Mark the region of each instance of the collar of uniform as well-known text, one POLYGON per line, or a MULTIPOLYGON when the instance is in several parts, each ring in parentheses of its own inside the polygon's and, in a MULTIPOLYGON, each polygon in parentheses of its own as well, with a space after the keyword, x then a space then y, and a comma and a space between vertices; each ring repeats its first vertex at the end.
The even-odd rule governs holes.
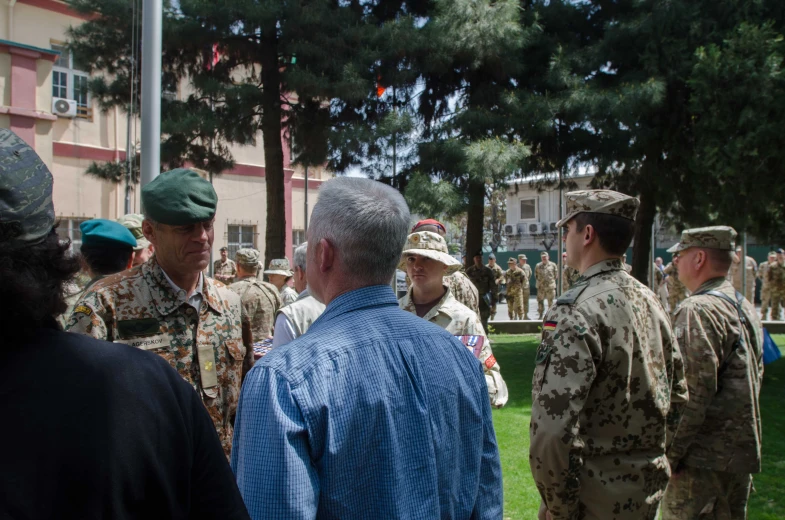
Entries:
POLYGON ((723 285, 727 284, 730 289, 731 289, 729 293, 735 295, 735 290, 730 282, 724 277, 718 277, 706 281, 693 293, 696 295, 707 292, 712 290, 716 290, 720 289, 723 285))
POLYGON ((307 298, 309 296, 310 296, 307 286, 299 295, 297 301, 307 298))
MULTIPOLYGON (((450 289, 447 285, 443 285, 445 292, 442 297, 432 309, 422 317, 427 321, 440 312, 445 314, 452 318, 451 308, 447 304, 450 299, 454 300, 454 297, 452 297, 450 289)), ((412 297, 413 285, 411 285, 402 299, 403 301, 403 308, 411 311, 415 314, 415 306, 412 297)))
MULTIPOLYGON (((153 301, 159 313, 163 315, 168 315, 182 305, 174 289, 168 280, 166 275, 158 263, 155 254, 151 259, 142 265, 142 272, 145 279, 150 285, 153 292, 153 301)), ((223 305, 215 287, 208 278, 202 275, 202 279, 201 290, 203 299, 208 305, 212 309, 219 314, 223 312, 223 305)))
POLYGON ((624 270, 622 263, 620 259, 607 259, 593 265, 581 273, 581 279, 587 279, 600 273, 620 270, 624 270))
POLYGON ((346 313, 367 308, 389 306, 397 308, 398 302, 390 285, 374 285, 350 291, 340 295, 332 300, 327 306, 322 314, 311 326, 309 331, 315 328, 319 324, 346 313))

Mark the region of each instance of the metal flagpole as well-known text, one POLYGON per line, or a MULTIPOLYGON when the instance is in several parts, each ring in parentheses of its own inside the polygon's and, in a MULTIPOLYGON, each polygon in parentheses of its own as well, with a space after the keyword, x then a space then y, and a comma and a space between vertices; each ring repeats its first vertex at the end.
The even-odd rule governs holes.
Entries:
POLYGON ((305 167, 304 196, 304 231, 307 232, 308 224, 308 166, 306 163, 305 167))
POLYGON ((143 187, 157 177, 160 172, 160 134, 162 55, 162 0, 143 0, 142 54, 142 106, 141 117, 142 127, 141 144, 142 148, 141 159, 141 186, 143 187))
MULTIPOLYGON (((563 228, 559 225, 558 232, 558 244, 559 242, 558 251, 558 278, 556 295, 561 295, 563 284, 564 269, 563 260, 563 253, 564 249, 563 238, 563 228)), ((562 174, 562 170, 560 167, 559 174, 559 221, 561 221, 563 217, 563 197, 562 174)))
POLYGON ((654 284, 656 279, 654 270, 655 268, 655 258, 656 238, 655 234, 656 224, 656 214, 654 221, 652 224, 651 236, 651 240, 650 265, 650 287, 653 292, 657 293, 658 291, 654 284))
MULTIPOLYGON (((742 287, 741 291, 746 297, 747 275, 746 268, 747 246, 747 235, 746 230, 743 234, 742 243, 742 257, 740 260, 740 267, 738 267, 742 269, 742 287)), ((754 301, 749 302, 754 306, 754 301)), ((754 299, 754 293, 753 295, 753 301, 754 299)))

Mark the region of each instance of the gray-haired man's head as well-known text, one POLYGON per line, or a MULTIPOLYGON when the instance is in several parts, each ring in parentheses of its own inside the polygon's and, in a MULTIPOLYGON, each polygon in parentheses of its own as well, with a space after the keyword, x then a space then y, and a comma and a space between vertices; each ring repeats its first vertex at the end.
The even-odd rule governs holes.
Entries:
POLYGON ((293 278, 295 290, 299 293, 307 288, 306 271, 307 242, 305 242, 295 248, 293 259, 293 270, 294 274, 293 278))

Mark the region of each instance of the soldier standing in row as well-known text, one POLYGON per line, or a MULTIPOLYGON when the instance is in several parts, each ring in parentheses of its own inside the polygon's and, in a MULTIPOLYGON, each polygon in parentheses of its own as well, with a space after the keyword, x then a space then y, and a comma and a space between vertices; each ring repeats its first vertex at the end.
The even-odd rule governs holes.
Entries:
POLYGON ((530 304, 530 281, 533 275, 531 266, 527 262, 527 256, 524 254, 518 254, 518 267, 524 272, 525 280, 522 291, 523 319, 528 319, 529 308, 530 304))
POLYGON ((213 421, 226 454, 230 453, 233 429, 232 425, 240 390, 242 365, 246 352, 242 342, 240 298, 227 287, 202 274, 209 263, 214 234, 214 220, 218 198, 212 185, 191 169, 176 169, 162 174, 142 189, 141 198, 145 213, 143 228, 145 236, 155 247, 155 255, 146 263, 99 281, 85 293, 68 321, 68 330, 101 339, 126 344, 156 353, 166 359, 199 394, 213 421))
MULTIPOLYGON (((273 284, 256 279, 260 254, 255 248, 244 248, 237 251, 236 255, 237 273, 237 281, 228 287, 240 297, 243 309, 242 322, 243 320, 244 343, 247 349, 261 348, 259 357, 265 353, 262 341, 273 337, 273 326, 276 313, 283 305, 278 290, 273 284)), ((244 373, 249 370, 257 356, 246 356, 244 373)))
POLYGON ((687 397, 681 354, 673 338, 669 318, 653 293, 624 270, 620 257, 632 240, 638 199, 608 190, 586 190, 566 194, 567 216, 557 224, 567 227, 564 236, 570 265, 581 272, 581 280, 559 298, 545 318, 533 379, 530 437, 530 467, 542 500, 538 518, 601 520, 654 520, 671 472, 665 454, 667 440, 678 422, 680 409, 687 397))
POLYGON ((763 331, 754 306, 725 279, 732 262, 736 231, 726 225, 684 230, 677 246, 680 279, 692 293, 677 310, 673 329, 683 354, 689 390, 689 399, 668 452, 673 474, 664 499, 663 520, 680 520, 706 517, 739 520, 746 518, 746 508, 753 475, 761 470, 761 425, 759 395, 763 372, 762 350, 763 331))
POLYGON ((771 289, 771 320, 780 320, 780 308, 785 306, 785 251, 781 248, 776 251, 776 261, 769 266, 769 277, 771 289))
POLYGON ((671 317, 675 316, 678 305, 687 297, 687 289, 679 279, 677 262, 678 254, 675 250, 675 245, 666 251, 673 254, 672 262, 665 267, 663 271, 667 276, 666 282, 668 285, 668 304, 671 317))
POLYGON ((562 293, 566 292, 578 279, 580 277, 580 273, 574 268, 569 266, 567 260, 567 254, 565 251, 562 255, 562 263, 563 267, 562 278, 562 293))
POLYGON ((220 248, 220 252, 221 258, 214 262, 214 278, 217 280, 222 282, 228 286, 228 285, 232 284, 237 274, 237 267, 235 262, 228 258, 228 250, 225 246, 220 248))
POLYGON ((776 263, 776 252, 772 251, 768 253, 767 262, 762 262, 759 267, 757 275, 761 282, 761 316, 762 320, 768 320, 769 309, 771 302, 771 293, 770 268, 772 264, 776 263))
POLYGON ((737 246, 729 272, 729 279, 736 290, 743 293, 749 302, 754 303, 754 293, 756 274, 758 266, 752 257, 746 256, 744 264, 746 269, 746 288, 742 291, 742 277, 741 260, 743 253, 741 248, 737 246))
POLYGON ((482 252, 478 250, 473 257, 474 265, 466 269, 466 274, 477 289, 480 298, 479 307, 480 312, 479 314, 483 327, 487 334, 490 315, 492 306, 496 306, 496 299, 498 292, 495 280, 495 275, 494 271, 482 264, 482 252))
POLYGON ((538 319, 542 319, 545 311, 544 306, 544 301, 547 300, 548 308, 552 307, 555 296, 556 288, 556 281, 558 274, 557 265, 549 260, 549 254, 544 250, 541 254, 541 262, 535 266, 535 273, 537 293, 538 313, 538 319))
POLYGON ((508 312, 508 316, 510 320, 521 320, 523 315, 523 288, 528 281, 523 270, 517 266, 514 258, 510 258, 508 262, 509 269, 505 273, 507 286, 506 293, 508 312))
POLYGON ((495 320, 497 308, 499 297, 499 288, 504 282, 504 271, 496 262, 496 257, 492 252, 489 256, 489 260, 487 266, 489 268, 494 272, 494 277, 497 289, 495 296, 495 302, 491 308, 491 318, 489 319, 495 320))

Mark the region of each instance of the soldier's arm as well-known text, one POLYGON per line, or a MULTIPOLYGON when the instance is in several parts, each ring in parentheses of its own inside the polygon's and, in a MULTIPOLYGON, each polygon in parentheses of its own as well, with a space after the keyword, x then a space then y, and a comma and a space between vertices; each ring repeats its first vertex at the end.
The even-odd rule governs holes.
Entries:
POLYGON ((682 458, 686 455, 693 440, 703 425, 708 407, 717 391, 719 360, 713 345, 717 345, 719 341, 717 333, 711 330, 711 321, 702 315, 701 310, 690 305, 680 307, 676 314, 674 322, 674 332, 684 358, 686 380, 688 387, 689 400, 686 404, 672 443, 667 453, 671 466, 675 469, 682 458))
POLYGON ((685 407, 689 400, 689 393, 685 370, 684 361, 680 347, 668 324, 665 324, 663 334, 663 350, 666 356, 667 370, 671 383, 670 407, 666 419, 666 452, 673 441, 685 407))
POLYGON ((477 315, 475 313, 467 319, 463 327, 465 334, 483 336, 483 346, 480 352, 479 359, 482 364, 484 375, 485 375, 492 407, 499 408, 504 406, 508 400, 509 396, 507 387, 500 373, 500 366, 493 354, 490 342, 487 337, 483 328, 481 321, 477 315))
POLYGON ((241 328, 242 342, 246 349, 245 355, 243 360, 242 377, 244 379, 246 373, 252 368, 254 363, 253 344, 254 341, 251 324, 251 319, 254 315, 258 306, 258 301, 255 297, 241 303, 241 328))
POLYGON ((70 332, 79 333, 90 336, 97 339, 111 341, 115 339, 107 323, 112 324, 111 310, 104 303, 100 295, 92 290, 85 293, 80 300, 74 307, 73 312, 67 320, 66 330, 70 332))
POLYGON ((576 518, 580 491, 579 477, 583 462, 579 419, 597 372, 593 355, 601 356, 601 342, 581 312, 566 305, 557 305, 546 317, 542 341, 536 358, 537 364, 534 375, 530 435, 530 467, 539 492, 554 519, 576 518), (552 331, 547 329, 548 324, 556 322, 552 331))

